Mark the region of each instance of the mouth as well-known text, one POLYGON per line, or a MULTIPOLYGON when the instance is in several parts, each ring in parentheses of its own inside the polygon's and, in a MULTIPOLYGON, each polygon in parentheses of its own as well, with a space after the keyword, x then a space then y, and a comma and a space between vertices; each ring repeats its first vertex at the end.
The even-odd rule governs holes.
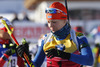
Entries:
POLYGON ((54 28, 51 28, 51 31, 54 32, 55 32, 54 28))

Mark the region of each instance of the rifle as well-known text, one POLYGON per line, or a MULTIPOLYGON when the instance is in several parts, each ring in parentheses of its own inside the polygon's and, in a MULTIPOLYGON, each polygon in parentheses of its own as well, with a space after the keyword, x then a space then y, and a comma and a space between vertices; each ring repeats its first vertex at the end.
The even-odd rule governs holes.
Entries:
POLYGON ((67 12, 67 17, 69 23, 69 16, 68 7, 67 0, 63 0, 65 1, 65 5, 67 12))

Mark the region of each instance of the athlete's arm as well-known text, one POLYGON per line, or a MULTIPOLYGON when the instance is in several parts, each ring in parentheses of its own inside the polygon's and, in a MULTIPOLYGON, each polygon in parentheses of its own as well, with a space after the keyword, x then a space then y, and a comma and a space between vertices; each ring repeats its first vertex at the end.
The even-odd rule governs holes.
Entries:
POLYGON ((93 65, 93 55, 92 55, 92 52, 87 40, 86 37, 82 37, 81 39, 77 38, 78 39, 78 43, 81 45, 82 44, 85 45, 83 48, 81 48, 81 55, 75 55, 75 54, 71 54, 70 61, 72 61, 82 65, 90 65, 90 66, 93 65), (87 46, 86 45, 87 45, 87 46))
POLYGON ((8 59, 10 57, 6 54, 4 54, 2 55, 4 56, 0 57, 0 67, 4 67, 3 66, 8 59))
POLYGON ((43 40, 40 47, 39 48, 37 53, 33 61, 33 63, 35 66, 36 67, 40 67, 42 64, 45 58, 45 54, 43 50, 44 40, 43 40))

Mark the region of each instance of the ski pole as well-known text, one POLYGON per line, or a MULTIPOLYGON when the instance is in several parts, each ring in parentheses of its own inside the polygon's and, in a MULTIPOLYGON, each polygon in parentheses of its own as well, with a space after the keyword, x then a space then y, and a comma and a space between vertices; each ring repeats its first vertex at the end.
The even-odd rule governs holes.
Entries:
MULTIPOLYGON (((7 24, 5 20, 2 20, 2 24, 6 27, 8 34, 11 36, 12 40, 16 43, 17 47, 19 44, 13 34, 13 33, 7 24)), ((29 65, 31 67, 35 67, 29 58, 24 51, 24 57, 29 65)))
POLYGON ((98 47, 97 46, 97 50, 95 58, 94 67, 97 67, 98 65, 98 60, 100 48, 98 47))

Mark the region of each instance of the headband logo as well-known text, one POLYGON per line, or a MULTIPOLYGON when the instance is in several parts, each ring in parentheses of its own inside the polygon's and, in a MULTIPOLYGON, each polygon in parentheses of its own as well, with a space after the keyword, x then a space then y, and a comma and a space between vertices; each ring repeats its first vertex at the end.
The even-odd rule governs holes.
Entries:
POLYGON ((52 18, 52 16, 48 16, 48 18, 52 18))

